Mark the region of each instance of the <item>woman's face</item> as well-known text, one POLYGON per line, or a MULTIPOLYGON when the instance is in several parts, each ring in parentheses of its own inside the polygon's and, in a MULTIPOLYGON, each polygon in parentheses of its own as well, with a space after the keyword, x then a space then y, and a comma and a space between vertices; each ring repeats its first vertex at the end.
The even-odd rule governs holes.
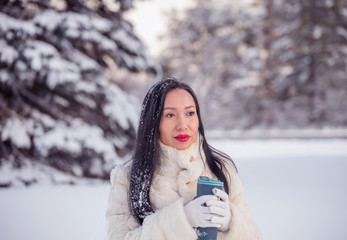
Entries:
POLYGON ((164 108, 160 123, 159 130, 159 137, 162 143, 168 146, 174 147, 179 150, 187 149, 196 141, 198 132, 199 125, 199 121, 194 100, 190 93, 183 89, 173 89, 167 93, 164 104, 164 108))

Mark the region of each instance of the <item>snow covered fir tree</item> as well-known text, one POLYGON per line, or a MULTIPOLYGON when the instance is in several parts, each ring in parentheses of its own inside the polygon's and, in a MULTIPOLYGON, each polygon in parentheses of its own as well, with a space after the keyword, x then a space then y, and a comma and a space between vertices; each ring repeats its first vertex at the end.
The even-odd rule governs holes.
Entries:
POLYGON ((132 0, 107 1, 59 0, 9 0, 0 2, 0 133, 0 186, 25 185, 45 181, 52 183, 75 183, 84 178, 95 178, 108 179, 110 170, 116 162, 123 161, 133 146, 140 107, 138 100, 124 91, 110 80, 117 80, 124 71, 129 72, 140 73, 154 79, 160 67, 147 55, 144 45, 134 34, 130 23, 124 20, 122 13, 132 7, 132 0))

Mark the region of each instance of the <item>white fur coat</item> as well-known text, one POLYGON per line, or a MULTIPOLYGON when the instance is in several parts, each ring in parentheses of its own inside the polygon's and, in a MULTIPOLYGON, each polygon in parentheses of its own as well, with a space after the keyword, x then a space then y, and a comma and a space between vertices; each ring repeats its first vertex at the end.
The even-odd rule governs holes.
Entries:
MULTIPOLYGON (((162 151, 161 166, 153 180, 150 191, 150 200, 155 211, 156 212, 146 217, 142 225, 138 224, 134 217, 130 216, 127 198, 129 173, 129 167, 125 166, 118 166, 113 169, 111 173, 111 182, 112 186, 109 198, 109 207, 106 214, 107 222, 108 240, 115 240, 193 240, 197 239, 196 231, 192 228, 188 221, 184 211, 184 205, 195 197, 198 177, 202 175, 214 178, 204 161, 204 155, 199 153, 199 144, 195 143, 189 148, 185 150, 178 150, 161 144, 162 151)), ((229 198, 232 216, 229 230, 226 232, 218 232, 217 240, 256 240, 260 239, 260 233, 252 218, 251 213, 244 200, 243 189, 238 175, 230 164, 227 169, 230 176, 229 198)))

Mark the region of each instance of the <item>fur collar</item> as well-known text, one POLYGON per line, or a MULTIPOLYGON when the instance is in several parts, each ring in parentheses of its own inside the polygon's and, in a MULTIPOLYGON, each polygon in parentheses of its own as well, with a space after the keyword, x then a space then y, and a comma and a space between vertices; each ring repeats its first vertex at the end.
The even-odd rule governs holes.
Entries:
POLYGON ((205 162, 205 155, 202 149, 202 142, 199 136, 195 143, 187 149, 183 150, 178 150, 172 147, 160 143, 161 149, 161 165, 156 174, 151 185, 150 198, 152 206, 156 209, 159 209, 169 204, 182 197, 185 204, 186 203, 193 199, 196 195, 196 189, 198 177, 202 175, 206 175, 211 176, 210 171, 206 171, 208 167, 205 162))

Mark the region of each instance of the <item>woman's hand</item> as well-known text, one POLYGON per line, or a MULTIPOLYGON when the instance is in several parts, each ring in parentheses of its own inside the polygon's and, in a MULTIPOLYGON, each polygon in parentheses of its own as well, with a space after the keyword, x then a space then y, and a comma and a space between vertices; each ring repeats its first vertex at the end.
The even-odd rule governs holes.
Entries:
POLYGON ((218 224, 220 225, 219 230, 222 231, 226 231, 229 229, 231 218, 231 213, 230 206, 228 198, 228 194, 220 189, 214 188, 213 190, 214 196, 216 196, 220 198, 220 200, 216 199, 211 199, 205 202, 209 209, 210 214, 213 214, 211 221, 214 224, 218 224))
POLYGON ((216 217, 218 216, 210 211, 211 207, 206 206, 207 202, 210 202, 211 204, 215 204, 215 202, 220 202, 216 196, 212 195, 203 195, 191 201, 184 206, 185 212, 190 223, 192 227, 217 227, 217 228, 221 227, 221 224, 212 222, 211 219, 216 217))

